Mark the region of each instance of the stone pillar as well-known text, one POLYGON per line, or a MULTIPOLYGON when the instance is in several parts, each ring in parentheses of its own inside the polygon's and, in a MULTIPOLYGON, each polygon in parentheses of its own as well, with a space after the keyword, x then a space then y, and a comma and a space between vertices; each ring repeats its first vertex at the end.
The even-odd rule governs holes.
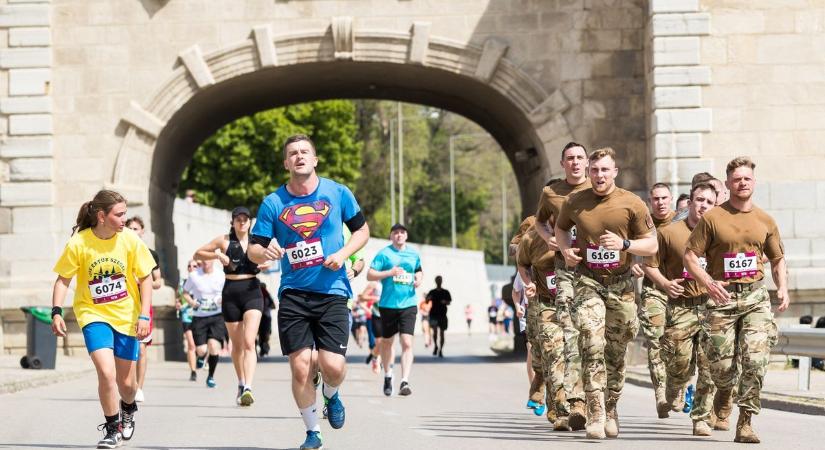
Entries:
POLYGON ((695 173, 705 171, 713 173, 713 160, 702 158, 702 134, 710 132, 712 120, 711 110, 702 106, 702 86, 710 84, 710 68, 700 65, 700 37, 710 33, 710 14, 699 12, 699 0, 651 0, 647 30, 647 74, 649 123, 648 130, 648 149, 651 160, 649 178, 650 182, 664 182, 670 184, 674 194, 687 191, 692 177, 695 173))

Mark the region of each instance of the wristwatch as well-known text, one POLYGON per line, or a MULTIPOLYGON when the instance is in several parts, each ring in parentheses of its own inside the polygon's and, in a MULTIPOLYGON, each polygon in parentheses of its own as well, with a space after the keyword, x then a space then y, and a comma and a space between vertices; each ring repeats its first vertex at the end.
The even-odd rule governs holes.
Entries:
POLYGON ((631 241, 626 239, 623 240, 622 251, 626 251, 630 246, 631 245, 631 241))

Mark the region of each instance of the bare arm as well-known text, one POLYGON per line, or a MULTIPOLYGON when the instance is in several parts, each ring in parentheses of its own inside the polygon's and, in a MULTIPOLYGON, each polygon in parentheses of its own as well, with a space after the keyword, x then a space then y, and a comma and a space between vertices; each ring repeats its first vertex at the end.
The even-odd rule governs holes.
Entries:
MULTIPOLYGON (((140 315, 144 317, 150 317, 152 300, 152 294, 153 290, 152 283, 152 275, 150 274, 138 280, 141 306, 141 311, 140 315)), ((137 339, 141 340, 148 336, 150 331, 149 320, 139 319, 136 326, 137 339)))
MULTIPOLYGON (((52 307, 62 307, 64 303, 66 294, 72 279, 58 276, 54 283, 52 297, 52 307)), ((53 315, 52 329, 53 333, 58 336, 65 337, 67 332, 67 327, 61 315, 53 315)))
POLYGON ((708 294, 714 301, 717 305, 722 305, 727 304, 730 300, 730 294, 723 288, 730 283, 716 281, 704 270, 701 268, 698 256, 691 249, 686 249, 683 259, 684 267, 698 283, 707 290, 708 294))
POLYGON ((570 247, 571 237, 568 230, 564 230, 556 226, 555 231, 556 242, 568 268, 575 267, 582 259, 578 254, 580 250, 577 248, 570 247))
POLYGON ((789 305, 790 300, 787 283, 787 271, 785 258, 783 257, 771 262, 772 277, 777 287, 777 298, 779 299, 780 303, 776 309, 780 312, 785 311, 789 305))
MULTIPOLYGON (((226 245, 227 235, 220 235, 210 241, 206 244, 200 247, 195 253, 192 259, 198 260, 209 261, 219 259, 223 265, 227 265, 229 261, 227 256, 224 254, 226 245)), ((252 260, 260 265, 263 261, 260 262, 252 260)))
POLYGON ((155 268, 152 272, 151 274, 152 280, 152 288, 156 290, 156 289, 160 289, 163 285, 163 278, 160 269, 155 268))
POLYGON ((685 280, 681 278, 672 280, 668 280, 657 267, 652 267, 642 264, 641 269, 648 278, 658 287, 663 291, 667 293, 669 297, 676 298, 684 293, 684 289, 680 284, 685 280))
POLYGON ((542 223, 536 222, 536 226, 534 228, 539 236, 546 242, 550 250, 555 251, 561 249, 557 242, 556 236, 554 236, 554 231, 552 227, 547 223, 542 223))

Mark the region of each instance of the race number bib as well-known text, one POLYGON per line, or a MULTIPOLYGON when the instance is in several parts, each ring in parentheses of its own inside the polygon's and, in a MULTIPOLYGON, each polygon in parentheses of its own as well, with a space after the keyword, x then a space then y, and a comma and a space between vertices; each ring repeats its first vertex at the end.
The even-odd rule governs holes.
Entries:
POLYGON ((570 230, 569 232, 571 240, 571 246, 576 246, 577 242, 577 230, 575 224, 570 230))
POLYGON ((128 296, 126 277, 122 274, 114 274, 108 277, 98 278, 94 279, 89 282, 89 288, 91 295, 94 304, 103 304, 121 300, 128 296))
POLYGON ((396 284, 400 284, 409 285, 413 284, 413 274, 405 272, 404 274, 398 275, 393 276, 393 282, 396 284))
POLYGON ((214 312, 220 309, 221 296, 217 296, 212 298, 203 298, 197 300, 198 304, 198 312, 214 312))
POLYGON ((549 290, 552 295, 556 295, 557 288, 556 283, 556 276, 555 272, 547 272, 546 275, 546 283, 549 290))
POLYGON ((620 251, 616 250, 608 250, 600 246, 597 246, 593 244, 588 244, 586 251, 586 266, 591 269, 611 269, 619 267, 620 263, 620 251))
POLYGON ((724 271, 724 279, 734 279, 753 276, 758 273, 758 269, 756 252, 745 252, 743 253, 726 253, 723 255, 724 271))
MULTIPOLYGON (((705 257, 698 257, 700 267, 702 270, 706 270, 707 266, 707 261, 705 257)), ((682 277, 682 278, 686 280, 690 279, 694 279, 693 278, 687 270, 686 268, 683 268, 682 277)))
POLYGON ((324 257, 323 249, 320 238, 315 238, 304 241, 300 241, 285 248, 288 261, 293 270, 297 270, 315 266, 324 262, 324 257))

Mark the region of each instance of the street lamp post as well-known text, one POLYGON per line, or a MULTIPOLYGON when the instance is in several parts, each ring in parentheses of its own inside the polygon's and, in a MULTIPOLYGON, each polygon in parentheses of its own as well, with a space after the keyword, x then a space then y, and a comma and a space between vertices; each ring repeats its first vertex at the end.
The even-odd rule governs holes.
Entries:
POLYGON ((395 150, 394 136, 392 123, 390 123, 389 131, 390 147, 390 191, 391 213, 391 223, 396 224, 396 209, 395 188, 396 190, 395 181, 395 156, 394 158, 395 150))
POLYGON ((405 219, 404 218, 404 175, 403 152, 403 121, 402 102, 397 102, 397 121, 398 131, 399 177, 399 222, 403 224, 405 219))
POLYGON ((454 161, 454 138, 458 135, 451 135, 449 139, 449 159, 450 181, 450 201, 451 223, 451 245, 454 250, 457 244, 456 240, 456 222, 455 199, 455 184, 454 161))

